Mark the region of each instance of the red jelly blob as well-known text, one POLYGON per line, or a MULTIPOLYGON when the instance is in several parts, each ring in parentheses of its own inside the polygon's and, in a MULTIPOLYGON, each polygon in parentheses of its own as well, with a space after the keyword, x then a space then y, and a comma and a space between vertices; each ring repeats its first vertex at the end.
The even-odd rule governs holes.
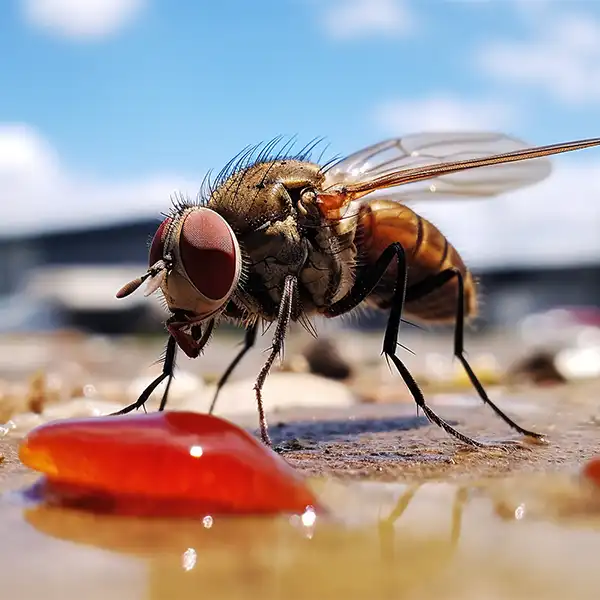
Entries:
POLYGON ((318 507, 316 500, 300 475, 279 456, 247 432, 224 419, 204 414, 171 411, 165 412, 54 421, 34 429, 24 440, 19 451, 20 459, 25 465, 47 476, 41 483, 42 494, 53 498, 62 497, 68 504, 93 507, 110 512, 133 514, 190 515, 210 512, 247 514, 254 513, 304 512, 308 506, 318 507))

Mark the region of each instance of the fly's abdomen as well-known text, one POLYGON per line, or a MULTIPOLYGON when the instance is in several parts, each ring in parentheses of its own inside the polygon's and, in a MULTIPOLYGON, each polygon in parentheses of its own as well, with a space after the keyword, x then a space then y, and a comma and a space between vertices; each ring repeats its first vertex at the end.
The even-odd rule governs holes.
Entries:
MULTIPOLYGON (((374 200, 365 207, 360 220, 361 233, 360 238, 363 261, 370 265, 374 264, 386 248, 394 242, 400 242, 405 251, 408 264, 408 289, 448 268, 456 268, 464 278, 466 303, 465 312, 466 317, 474 317, 477 312, 477 301, 473 278, 456 250, 439 229, 406 206, 389 200, 374 200)), ((441 287, 435 289, 423 296, 407 301, 405 305, 405 314, 429 322, 446 322, 455 320, 457 305, 458 279, 454 278, 441 287)), ((369 297, 367 303, 382 309, 389 309, 392 303, 397 273, 397 265, 395 260, 388 268, 380 283, 369 297)))

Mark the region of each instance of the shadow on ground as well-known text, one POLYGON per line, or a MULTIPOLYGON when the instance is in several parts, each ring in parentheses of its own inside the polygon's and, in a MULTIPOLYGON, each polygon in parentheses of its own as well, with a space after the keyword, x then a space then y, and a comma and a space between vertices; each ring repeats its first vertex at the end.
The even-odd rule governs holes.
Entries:
POLYGON ((352 438, 360 435, 399 432, 417 429, 429 425, 428 420, 424 417, 419 417, 399 416, 401 417, 348 419, 338 420, 318 420, 285 422, 274 423, 270 428, 270 433, 273 443, 281 452, 304 449, 316 449, 320 443, 333 442, 353 442, 352 438))

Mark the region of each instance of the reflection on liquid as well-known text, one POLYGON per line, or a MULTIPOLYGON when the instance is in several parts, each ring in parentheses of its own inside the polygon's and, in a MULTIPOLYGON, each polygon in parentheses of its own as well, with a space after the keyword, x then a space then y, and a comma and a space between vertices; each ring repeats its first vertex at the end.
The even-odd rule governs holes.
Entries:
POLYGON ((213 524, 213 520, 212 516, 208 515, 203 518, 202 522, 205 528, 211 528, 213 524))
POLYGON ((203 454, 203 450, 202 446, 198 445, 192 445, 190 448, 189 452, 190 456, 197 458, 201 457, 203 454))
POLYGON ((525 515, 525 506, 524 504, 520 504, 515 510, 514 515, 516 520, 521 520, 525 515))
POLYGON ((313 537, 317 519, 317 514, 313 506, 307 506, 305 511, 300 515, 292 515, 289 519, 289 524, 297 528, 300 528, 304 536, 309 539, 313 537))
POLYGON ((306 510, 301 517, 301 521, 303 526, 308 528, 314 526, 316 521, 316 513, 313 507, 308 506, 306 510))
POLYGON ((182 554, 182 566, 184 571, 190 571, 195 567, 197 558, 197 554, 195 548, 189 548, 182 554))
MULTIPOLYGON (((382 557, 384 557, 388 560, 393 560, 395 554, 394 527, 397 520, 401 518, 404 513, 417 492, 424 484, 410 486, 400 497, 396 505, 388 517, 379 521, 379 530, 381 542, 382 557)), ((460 536, 463 511, 469 494, 469 487, 458 487, 453 503, 451 514, 451 525, 447 548, 449 557, 457 545, 460 536)))
MULTIPOLYGON (((600 581, 596 561, 600 551, 600 503, 595 505, 570 478, 534 481, 531 477, 508 481, 476 482, 460 486, 447 483, 429 482, 411 486, 385 483, 323 484, 320 491, 335 518, 318 516, 310 507, 302 514, 275 518, 224 518, 212 514, 196 520, 141 519, 94 515, 83 511, 40 505, 25 509, 25 520, 42 535, 112 553, 115 569, 126 560, 138 562, 148 575, 145 584, 122 598, 159 599, 204 597, 265 599, 276 598, 437 598, 526 598, 595 598, 600 581), (579 514, 578 527, 562 517, 579 514), (569 547, 584 549, 583 553, 565 552, 569 547)), ((69 577, 77 579, 77 564, 70 566, 69 577)), ((62 586, 61 597, 70 596, 62 586)))

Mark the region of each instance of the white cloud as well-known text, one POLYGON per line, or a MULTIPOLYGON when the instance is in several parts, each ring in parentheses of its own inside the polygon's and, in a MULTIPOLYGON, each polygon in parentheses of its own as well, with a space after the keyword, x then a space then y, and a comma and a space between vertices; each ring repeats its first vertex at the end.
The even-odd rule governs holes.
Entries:
POLYGON ((375 109, 375 120, 382 129, 397 135, 413 132, 439 130, 505 130, 512 125, 515 119, 515 111, 509 106, 491 99, 466 100, 447 94, 440 93, 435 95, 418 99, 404 100, 394 100, 382 103, 375 109))
POLYGON ((129 24, 139 15, 146 5, 146 0, 21 0, 24 17, 33 26, 50 31, 54 34, 65 37, 81 40, 104 38, 116 33, 129 24))
MULTIPOLYGON (((478 268, 545 264, 549 265, 570 264, 580 261, 597 261, 600 256, 600 159, 600 150, 592 149, 576 152, 567 159, 563 156, 553 157, 554 170, 548 179, 534 186, 493 199, 456 201, 444 200, 414 203, 414 209, 440 227, 471 265, 478 268)), ((419 99, 391 101, 380 105, 375 112, 375 119, 381 129, 391 136, 430 130, 494 130, 509 133, 519 114, 514 108, 489 99, 463 100, 449 94, 441 93, 419 99)))
POLYGON ((418 212, 438 226, 469 263, 476 267, 490 267, 536 265, 565 265, 581 262, 597 263, 600 256, 600 202, 600 161, 598 150, 577 151, 578 160, 564 162, 562 157, 554 157, 554 171, 547 180, 528 188, 492 199, 480 200, 424 202, 413 205, 418 212))
POLYGON ((0 222, 0 236, 4 237, 48 230, 57 230, 145 218, 157 218, 170 207, 169 197, 175 190, 194 195, 201 184, 173 174, 154 174, 147 177, 118 182, 99 179, 82 173, 74 173, 63 164, 53 147, 31 127, 21 124, 0 124, 0 203, 4 208, 0 222))
POLYGON ((536 18, 526 19, 530 34, 524 39, 518 40, 499 39, 490 41, 475 55, 478 66, 484 73, 504 82, 539 88, 560 101, 573 106, 600 101, 600 20, 591 14, 555 10, 554 6, 562 8, 564 3, 556 3, 551 10, 547 4, 545 11, 540 11, 536 18))
POLYGON ((365 37, 376 35, 395 36, 409 34, 415 29, 416 19, 406 0, 321 0, 324 9, 323 24, 326 30, 335 39, 345 39, 365 37))
MULTIPOLYGON (((550 10, 556 4, 557 0, 510 0, 513 8, 522 16, 530 18, 538 18, 550 10)), ((574 0, 569 0, 572 5, 574 0)))
MULTIPOLYGON (((424 217, 429 218, 449 237, 470 264, 477 267, 536 264, 565 264, 588 260, 597 262, 600 251, 600 203, 600 167, 599 150, 585 150, 576 153, 571 161, 565 161, 563 157, 555 157, 556 170, 547 181, 519 192, 491 200, 443 201, 419 203, 414 206, 424 217)), ((200 181, 192 181, 176 175, 160 174, 119 182, 104 180, 74 172, 65 165, 50 144, 33 129, 21 124, 0 124, 0 203, 4 208, 0 222, 0 237, 130 221, 145 218, 157 218, 170 206, 169 195, 179 189, 192 195, 199 189, 200 181)))

